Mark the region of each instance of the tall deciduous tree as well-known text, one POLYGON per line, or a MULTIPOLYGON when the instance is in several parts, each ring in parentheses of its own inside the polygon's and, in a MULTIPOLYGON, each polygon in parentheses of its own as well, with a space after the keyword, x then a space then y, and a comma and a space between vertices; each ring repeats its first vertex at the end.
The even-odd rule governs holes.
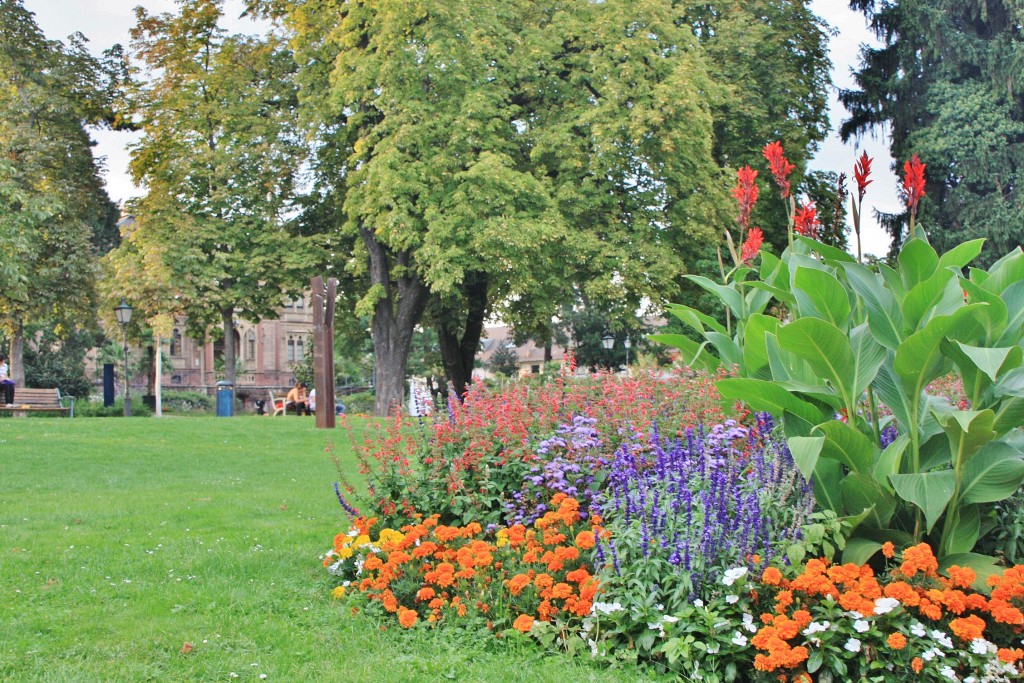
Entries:
MULTIPOLYGON (((898 163, 916 153, 927 166, 926 195, 919 213, 934 246, 941 252, 967 239, 984 237, 987 241, 979 264, 987 264, 1022 243, 1024 211, 1020 174, 1024 171, 1024 96, 1018 83, 1024 58, 1024 32, 1020 4, 1003 0, 852 0, 851 7, 864 13, 882 46, 863 49, 856 79, 858 89, 845 92, 840 97, 852 115, 841 127, 844 139, 886 126, 891 136, 891 153, 898 163)), ((892 219, 887 222, 895 250, 906 235, 906 222, 892 219)))
POLYGON ((144 136, 133 150, 131 168, 135 179, 149 190, 133 207, 138 222, 129 249, 162 262, 139 272, 152 274, 154 287, 170 280, 194 336, 201 337, 218 324, 223 338, 225 377, 234 382, 236 369, 233 324, 237 315, 255 321, 274 315, 284 295, 305 291, 312 256, 304 239, 289 232, 285 226, 305 145, 295 125, 296 87, 292 54, 278 38, 229 35, 217 25, 222 15, 222 0, 179 0, 179 12, 150 16, 142 7, 136 9, 137 24, 131 33, 136 82, 128 89, 127 107, 144 136))
POLYGON ((71 36, 68 44, 46 38, 20 0, 0 0, 0 263, 0 317, 5 335, 10 339, 13 379, 23 384, 23 329, 26 322, 45 322, 60 335, 93 318, 96 238, 116 220, 116 210, 103 190, 86 126, 111 120, 110 97, 114 83, 116 54, 99 60, 89 55, 82 35, 71 36))
POLYGON ((695 247, 713 238, 710 226, 722 219, 727 184, 713 158, 711 101, 720 95, 691 30, 679 26, 672 3, 660 0, 598 3, 516 1, 465 3, 437 0, 413 4, 391 0, 371 3, 329 0, 258 3, 286 14, 295 33, 308 114, 320 126, 320 195, 341 211, 337 239, 351 272, 364 274, 368 285, 359 310, 371 314, 377 366, 377 412, 400 399, 410 340, 429 303, 447 372, 460 390, 469 377, 485 317, 495 311, 523 325, 544 326, 578 282, 591 300, 624 302, 672 295, 695 247))

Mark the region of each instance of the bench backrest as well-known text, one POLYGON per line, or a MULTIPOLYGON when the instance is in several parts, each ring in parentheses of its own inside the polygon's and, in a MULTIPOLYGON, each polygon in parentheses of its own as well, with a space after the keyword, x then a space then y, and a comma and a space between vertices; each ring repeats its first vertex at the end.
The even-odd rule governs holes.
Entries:
POLYGON ((15 394, 15 405, 24 405, 24 404, 43 407, 61 407, 60 394, 58 388, 17 388, 15 394))

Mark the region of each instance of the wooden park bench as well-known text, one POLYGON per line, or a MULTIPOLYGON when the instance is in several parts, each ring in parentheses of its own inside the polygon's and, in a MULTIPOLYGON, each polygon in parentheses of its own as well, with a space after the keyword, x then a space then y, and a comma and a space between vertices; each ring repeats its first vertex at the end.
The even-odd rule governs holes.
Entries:
POLYGON ((280 396, 275 396, 272 390, 268 390, 269 402, 267 406, 267 414, 271 416, 286 415, 286 397, 280 396))
POLYGON ((60 413, 73 416, 73 398, 71 406, 64 406, 58 388, 17 388, 15 394, 15 402, 12 407, 6 407, 0 402, 0 411, 11 413, 13 417, 25 417, 31 412, 39 412, 60 413))

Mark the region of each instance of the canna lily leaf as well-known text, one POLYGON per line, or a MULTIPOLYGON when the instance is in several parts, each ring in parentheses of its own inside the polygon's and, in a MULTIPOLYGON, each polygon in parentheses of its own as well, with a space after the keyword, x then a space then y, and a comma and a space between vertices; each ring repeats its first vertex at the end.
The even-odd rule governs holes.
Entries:
POLYGON ((955 487, 955 475, 953 471, 945 471, 891 475, 890 480, 897 494, 901 498, 914 504, 924 512, 926 523, 925 533, 930 533, 952 497, 955 487))

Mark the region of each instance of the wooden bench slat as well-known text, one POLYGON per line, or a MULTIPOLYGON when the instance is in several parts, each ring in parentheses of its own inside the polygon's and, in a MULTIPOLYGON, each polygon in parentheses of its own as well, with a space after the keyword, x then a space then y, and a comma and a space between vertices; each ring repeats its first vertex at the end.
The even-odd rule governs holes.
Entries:
POLYGON ((28 412, 36 411, 41 412, 59 412, 70 413, 71 408, 62 405, 60 397, 59 389, 19 388, 15 390, 15 402, 10 408, 0 404, 0 411, 10 412, 15 416, 23 416, 28 412))

